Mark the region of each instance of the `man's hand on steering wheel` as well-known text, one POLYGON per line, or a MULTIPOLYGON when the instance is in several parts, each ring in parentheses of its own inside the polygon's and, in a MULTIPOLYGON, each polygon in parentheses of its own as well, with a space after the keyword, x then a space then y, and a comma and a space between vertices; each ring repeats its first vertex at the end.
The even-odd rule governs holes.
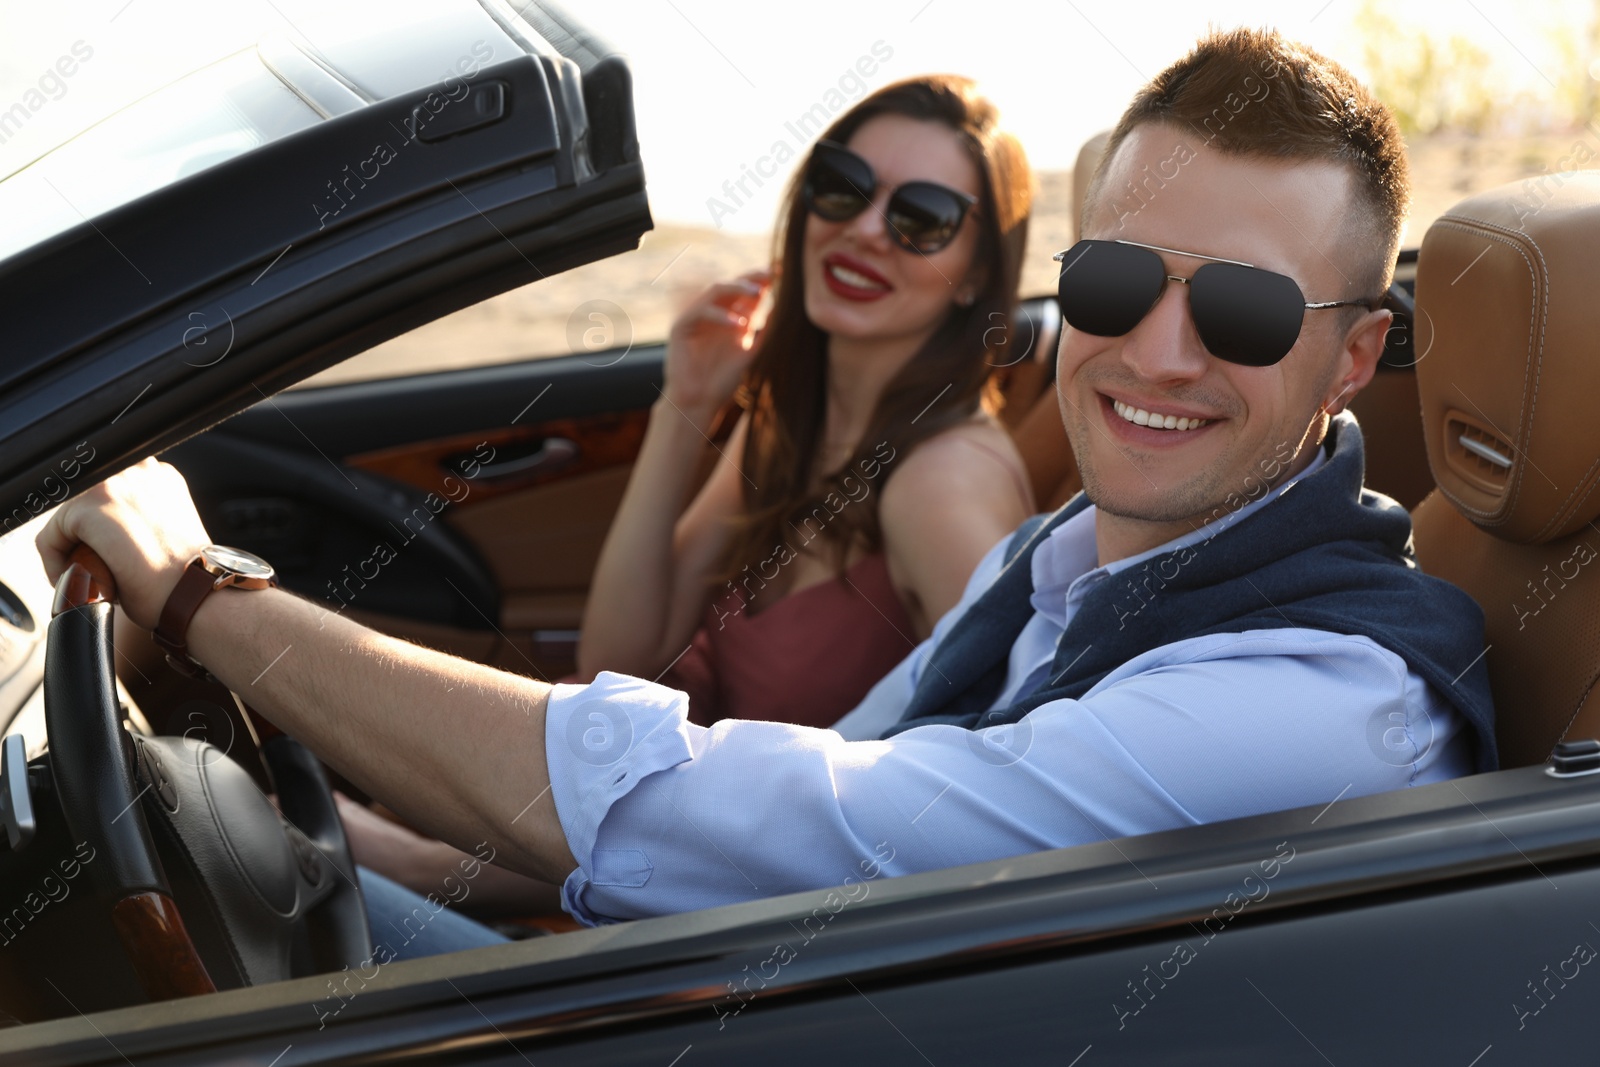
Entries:
POLYGON ((35 540, 47 574, 53 583, 67 567, 69 555, 78 544, 87 544, 104 560, 116 582, 118 600, 134 624, 153 631, 169 594, 177 583, 188 561, 210 542, 180 471, 151 457, 81 493, 58 508, 35 540))
MULTIPOLYGON (((353 861, 327 780, 315 756, 288 735, 266 737, 260 750, 280 798, 275 812, 231 759, 172 737, 141 737, 130 747, 121 725, 115 689, 103 683, 114 674, 110 619, 101 603, 98 615, 71 615, 52 622, 45 689, 46 715, 54 773, 68 825, 116 858, 118 873, 133 872, 109 887, 120 904, 160 912, 123 942, 151 999, 209 991, 214 985, 179 912, 165 867, 175 863, 182 884, 199 885, 211 904, 200 913, 236 951, 211 962, 238 983, 289 976, 293 931, 303 927, 317 970, 337 969, 371 958, 371 937, 353 861), (162 781, 184 801, 136 806, 153 760, 163 764, 162 781), (248 841, 268 842, 248 865, 216 859, 232 855, 241 826, 248 841), (170 844, 166 864, 157 860, 157 841, 170 844), (164 949, 154 954, 141 938, 157 937, 164 949), (162 962, 168 955, 183 964, 174 968, 162 962)), ((56 582, 74 560, 93 571, 102 564, 111 572, 117 599, 133 623, 152 631, 190 561, 210 544, 182 474, 151 457, 60 506, 36 540, 47 574, 56 582), (73 556, 81 545, 100 557, 96 562, 73 556)))

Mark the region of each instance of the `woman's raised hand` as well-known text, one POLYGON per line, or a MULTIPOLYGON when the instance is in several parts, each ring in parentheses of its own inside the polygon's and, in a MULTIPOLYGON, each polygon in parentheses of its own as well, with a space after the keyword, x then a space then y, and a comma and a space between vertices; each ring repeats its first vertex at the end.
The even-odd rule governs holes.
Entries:
POLYGON ((679 316, 671 329, 667 350, 663 394, 688 417, 704 429, 733 394, 753 357, 756 331, 752 320, 755 310, 771 282, 771 271, 754 269, 729 282, 714 284, 698 296, 679 316))

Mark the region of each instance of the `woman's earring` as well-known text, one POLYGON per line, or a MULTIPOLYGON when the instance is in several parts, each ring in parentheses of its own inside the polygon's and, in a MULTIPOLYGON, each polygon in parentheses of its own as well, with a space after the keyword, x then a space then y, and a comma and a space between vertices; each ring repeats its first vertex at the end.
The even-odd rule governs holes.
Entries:
POLYGON ((957 295, 956 302, 963 307, 969 307, 973 305, 975 301, 975 294, 968 292, 964 292, 957 295))

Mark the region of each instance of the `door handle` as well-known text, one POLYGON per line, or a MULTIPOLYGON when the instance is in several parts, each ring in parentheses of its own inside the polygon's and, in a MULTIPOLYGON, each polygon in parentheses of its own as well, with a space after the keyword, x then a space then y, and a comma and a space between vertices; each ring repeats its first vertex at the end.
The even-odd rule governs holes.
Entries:
POLYGON ((568 466, 577 459, 580 450, 576 442, 566 437, 553 436, 542 439, 534 449, 526 454, 479 465, 477 477, 491 479, 554 473, 568 466))

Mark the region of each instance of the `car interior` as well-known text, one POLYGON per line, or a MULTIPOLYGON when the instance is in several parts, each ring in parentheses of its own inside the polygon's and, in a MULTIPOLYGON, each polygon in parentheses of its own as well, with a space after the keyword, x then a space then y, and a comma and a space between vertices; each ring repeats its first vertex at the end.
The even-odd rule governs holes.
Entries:
MULTIPOLYGON (((212 537, 271 559, 289 587, 384 631, 500 668, 552 680, 572 672, 587 582, 640 444, 660 373, 662 345, 634 345, 629 352, 566 357, 286 392, 165 453, 188 479, 212 537), (377 582, 369 565, 379 542, 401 547, 377 582)), ((1503 767, 1539 764, 1561 740, 1600 736, 1600 600, 1574 591, 1600 540, 1600 439, 1585 411, 1594 377, 1584 342, 1600 324, 1587 290, 1600 264, 1600 174, 1575 174, 1529 219, 1513 186, 1472 197, 1430 228, 1420 249, 1402 252, 1388 303, 1397 316, 1378 374, 1352 404, 1367 441, 1368 484, 1413 512, 1420 565, 1466 589, 1484 610, 1503 767)), ((170 672, 149 637, 119 616, 115 628, 115 695, 153 735, 201 737, 219 752, 208 788, 248 793, 269 780, 254 754, 253 725, 221 687, 170 672)), ((163 838, 154 845, 173 874, 175 894, 218 988, 256 984, 356 962, 314 953, 300 919, 328 897, 301 897, 305 911, 256 905, 249 912, 220 909, 198 883, 215 866, 163 838)), ((1080 488, 1052 386, 1061 317, 1051 296, 1026 299, 1017 328, 1027 353, 997 372, 1005 402, 1000 416, 1024 457, 1039 506, 1053 509, 1080 488)), ((81 1011, 140 1001, 138 981, 118 952, 108 918, 65 903, 40 915, 28 944, 83 956, 81 1011)), ((6 977, 0 991, 18 1022, 59 1013, 6 977)), ((1105 143, 1101 134, 1080 152, 1076 174, 1087 178, 1105 143)), ((298 856, 307 884, 332 880, 314 857, 298 856)), ((54 856, 26 861, 16 877, 39 881, 54 856)), ((529 934, 565 928, 560 919, 528 926, 529 934)), ((60 830, 41 809, 41 838, 60 830)))

